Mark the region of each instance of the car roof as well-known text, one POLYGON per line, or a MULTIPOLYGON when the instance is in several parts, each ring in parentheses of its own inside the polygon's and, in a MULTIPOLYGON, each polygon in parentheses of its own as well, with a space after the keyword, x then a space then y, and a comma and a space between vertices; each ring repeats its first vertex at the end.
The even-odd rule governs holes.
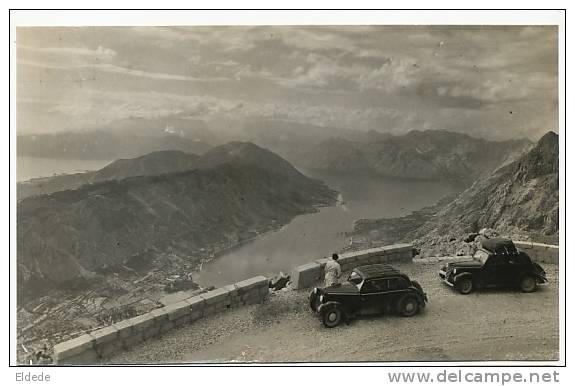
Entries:
POLYGON ((501 255, 517 254, 518 252, 512 240, 508 239, 498 238, 491 239, 486 239, 482 241, 481 245, 483 249, 491 253, 501 255))
POLYGON ((406 275, 390 265, 386 264, 374 264, 372 265, 366 265, 358 267, 354 269, 364 280, 375 278, 387 277, 394 276, 399 276, 406 277, 406 275))

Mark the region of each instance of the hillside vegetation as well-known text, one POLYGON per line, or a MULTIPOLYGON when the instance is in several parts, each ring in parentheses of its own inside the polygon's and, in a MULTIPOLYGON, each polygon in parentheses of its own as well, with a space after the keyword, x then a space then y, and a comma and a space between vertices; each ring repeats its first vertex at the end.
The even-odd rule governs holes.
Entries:
MULTIPOLYGON (((288 222, 297 215, 314 211, 315 207, 334 203, 336 195, 321 182, 305 177, 279 156, 252 144, 236 142, 224 146, 200 160, 201 168, 186 171, 147 176, 139 176, 84 185, 77 189, 25 198, 18 203, 18 283, 22 293, 91 277, 104 270, 114 272, 116 267, 126 264, 136 269, 150 263, 162 266, 161 257, 165 253, 175 254, 197 263, 214 251, 231 246, 288 222)), ((114 166, 114 173, 106 173, 108 177, 129 175, 135 163, 119 163, 114 166)), ((187 165, 187 161, 198 161, 197 157, 182 158, 178 153, 162 154, 162 159, 177 155, 177 165, 187 165)))

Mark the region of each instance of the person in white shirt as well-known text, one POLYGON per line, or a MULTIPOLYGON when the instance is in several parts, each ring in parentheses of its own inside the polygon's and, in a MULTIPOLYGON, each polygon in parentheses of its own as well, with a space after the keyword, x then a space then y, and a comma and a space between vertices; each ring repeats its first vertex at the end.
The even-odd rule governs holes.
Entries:
POLYGON ((338 280, 341 275, 341 266, 337 261, 339 257, 336 253, 334 253, 331 260, 328 261, 325 266, 325 287, 329 287, 338 284, 338 280))

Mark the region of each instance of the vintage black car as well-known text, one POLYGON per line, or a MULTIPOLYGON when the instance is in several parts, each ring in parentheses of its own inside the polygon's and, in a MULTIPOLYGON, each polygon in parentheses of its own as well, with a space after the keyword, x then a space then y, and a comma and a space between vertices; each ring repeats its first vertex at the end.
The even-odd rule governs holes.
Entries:
POLYGON ((309 300, 311 309, 319 314, 321 320, 325 326, 330 328, 338 326, 341 322, 357 316, 377 313, 398 312, 404 316, 413 316, 427 303, 427 297, 419 283, 410 280, 408 276, 389 265, 381 264, 356 267, 351 273, 347 282, 324 288, 315 288, 310 294, 309 300))
POLYGON ((517 287, 526 292, 533 292, 537 290, 539 284, 543 284, 547 281, 545 272, 539 264, 532 262, 531 258, 523 251, 517 250, 512 240, 497 238, 482 241, 481 248, 476 251, 472 260, 449 263, 439 270, 439 276, 448 285, 454 287, 462 294, 468 294, 477 289, 488 287, 517 287))

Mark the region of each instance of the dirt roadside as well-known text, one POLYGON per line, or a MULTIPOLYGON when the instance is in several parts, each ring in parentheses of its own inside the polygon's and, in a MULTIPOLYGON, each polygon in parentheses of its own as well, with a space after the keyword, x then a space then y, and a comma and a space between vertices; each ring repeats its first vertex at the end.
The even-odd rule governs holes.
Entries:
POLYGON ((403 361, 490 360, 559 360, 559 318, 558 269, 557 265, 544 265, 550 282, 535 293, 526 294, 513 290, 487 290, 466 296, 460 295, 439 280, 437 271, 443 263, 396 265, 421 283, 430 300, 428 306, 418 315, 411 318, 389 315, 358 319, 334 329, 325 328, 307 306, 307 291, 280 291, 272 294, 265 303, 231 310, 196 322, 173 331, 157 340, 147 342, 110 359, 109 363, 245 362, 403 361))

